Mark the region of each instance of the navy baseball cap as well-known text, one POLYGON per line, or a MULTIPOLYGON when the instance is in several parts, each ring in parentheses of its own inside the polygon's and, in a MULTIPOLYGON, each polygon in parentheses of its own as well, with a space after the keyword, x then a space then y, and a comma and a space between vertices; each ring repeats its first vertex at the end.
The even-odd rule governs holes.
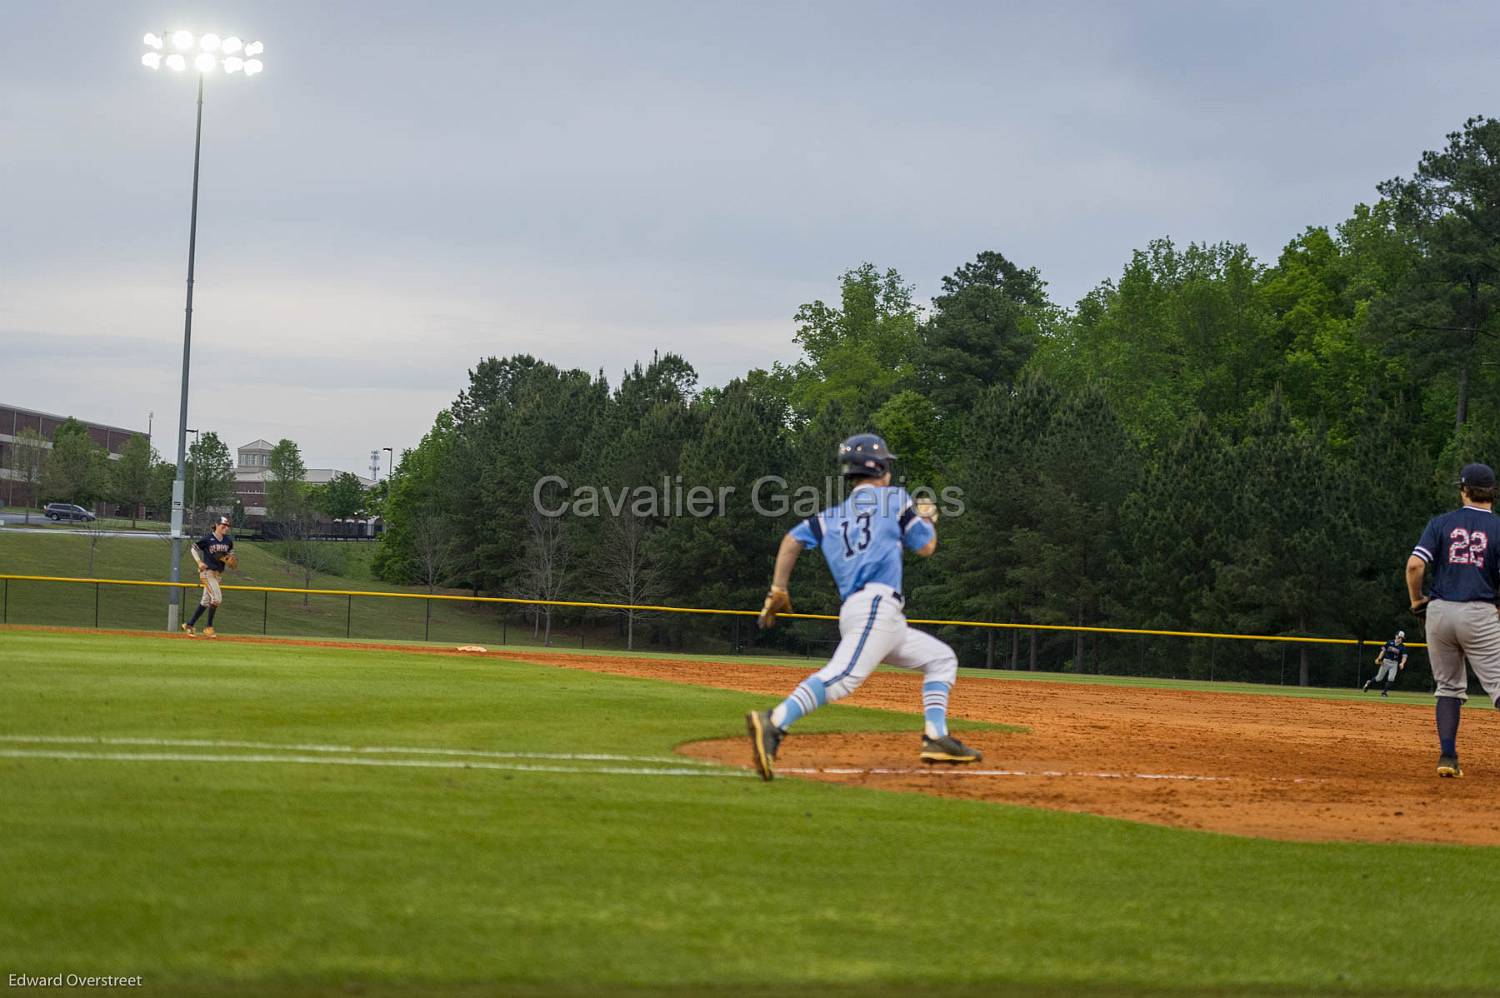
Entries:
POLYGON ((217 519, 215 525, 233 526, 232 525, 230 518, 226 516, 222 516, 217 519))
POLYGON ((1494 470, 1488 465, 1481 463, 1472 463, 1463 467, 1457 485, 1462 486, 1469 486, 1479 488, 1493 488, 1496 484, 1496 478, 1494 470))

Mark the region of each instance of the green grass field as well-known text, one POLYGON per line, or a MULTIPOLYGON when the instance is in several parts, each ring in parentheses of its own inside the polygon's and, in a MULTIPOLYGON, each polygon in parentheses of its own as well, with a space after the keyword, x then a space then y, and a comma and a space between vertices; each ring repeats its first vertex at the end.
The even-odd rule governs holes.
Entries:
MULTIPOLYGON (((739 734, 741 712, 759 701, 743 694, 498 661, 386 652, 1 631, 0 649, 0 972, 144 974, 143 995, 547 994, 1298 994, 1495 993, 1500 975, 1500 850, 1429 846, 1305 845, 1243 839, 1082 816, 781 779, 769 785, 728 770, 670 760, 682 741, 739 734), (163 756, 155 760, 41 757, 67 753, 163 756), (550 758, 580 753, 623 757, 611 760, 550 758), (435 749, 517 755, 434 755, 435 749), (430 768, 468 761, 497 768, 430 768), (116 744, 51 741, 109 737, 116 744), (338 747, 391 748, 362 755, 338 747)), ((917 718, 841 705, 809 717, 805 730, 914 730, 917 718)))

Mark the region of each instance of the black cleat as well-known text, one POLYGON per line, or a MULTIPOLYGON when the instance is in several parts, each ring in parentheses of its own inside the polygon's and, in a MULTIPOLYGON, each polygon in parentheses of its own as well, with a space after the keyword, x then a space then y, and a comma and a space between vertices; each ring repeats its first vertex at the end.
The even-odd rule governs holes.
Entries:
POLYGON ((774 779, 774 761, 780 743, 786 733, 771 721, 771 711, 750 711, 746 716, 747 729, 752 746, 753 760, 756 769, 765 781, 774 779))
POLYGON ((965 745, 950 735, 934 738, 924 735, 922 739, 921 760, 925 763, 938 763, 961 764, 981 761, 983 757, 980 751, 965 745))
POLYGON ((1362 687, 1362 692, 1369 691, 1374 680, 1370 680, 1365 682, 1362 687))
POLYGON ((1438 760, 1437 772, 1440 777, 1451 778, 1462 777, 1463 772, 1456 756, 1444 755, 1438 760))

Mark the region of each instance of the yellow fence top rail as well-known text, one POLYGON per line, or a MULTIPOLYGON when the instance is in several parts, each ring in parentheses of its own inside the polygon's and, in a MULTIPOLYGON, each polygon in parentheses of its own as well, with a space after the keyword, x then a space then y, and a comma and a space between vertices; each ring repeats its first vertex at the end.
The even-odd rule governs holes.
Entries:
MULTIPOLYGON (((504 597, 257 586, 223 585, 223 589, 232 591, 392 599, 432 600, 492 604, 546 606, 606 610, 730 616, 758 616, 758 610, 682 607, 657 605, 504 597)), ((908 623, 927 626, 950 626, 986 629, 1090 633, 1349 646, 1382 643, 1376 640, 1290 635, 1265 635, 1153 629, 936 619, 909 618, 908 623)), ((197 583, 7 574, 0 573, 0 580, 79 584, 196 589, 197 583)), ((781 613, 778 618, 832 621, 839 620, 834 614, 781 613)), ((1425 642, 1407 642, 1407 648, 1426 648, 1425 642)))

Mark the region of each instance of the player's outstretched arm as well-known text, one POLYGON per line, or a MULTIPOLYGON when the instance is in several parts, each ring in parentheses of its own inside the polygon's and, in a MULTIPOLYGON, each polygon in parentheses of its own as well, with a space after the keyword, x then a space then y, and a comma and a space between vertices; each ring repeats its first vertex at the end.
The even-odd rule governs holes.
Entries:
POLYGON ((782 537, 777 554, 773 576, 773 586, 785 590, 789 587, 790 578, 798 558, 804 549, 803 544, 789 532, 782 537))
POLYGON ((792 607, 789 596, 789 581, 796 562, 805 546, 789 531, 782 539, 778 551, 773 574, 773 581, 758 618, 760 629, 768 629, 773 626, 778 614, 791 611, 792 607))

